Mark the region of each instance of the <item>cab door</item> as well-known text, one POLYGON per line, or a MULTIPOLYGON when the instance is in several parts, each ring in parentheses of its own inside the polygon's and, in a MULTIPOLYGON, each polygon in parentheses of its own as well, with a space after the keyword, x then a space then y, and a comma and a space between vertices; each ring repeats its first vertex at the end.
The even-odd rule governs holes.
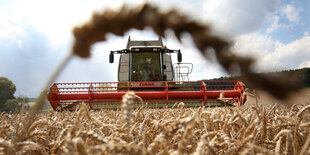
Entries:
POLYGON ((122 54, 120 57, 119 66, 118 77, 118 81, 121 82, 127 82, 131 79, 129 79, 130 75, 129 77, 130 69, 130 59, 129 54, 122 54))
POLYGON ((165 65, 164 70, 164 78, 167 78, 163 80, 169 81, 173 81, 173 76, 174 78, 173 74, 173 70, 171 56, 167 54, 164 53, 163 56, 163 64, 165 65))

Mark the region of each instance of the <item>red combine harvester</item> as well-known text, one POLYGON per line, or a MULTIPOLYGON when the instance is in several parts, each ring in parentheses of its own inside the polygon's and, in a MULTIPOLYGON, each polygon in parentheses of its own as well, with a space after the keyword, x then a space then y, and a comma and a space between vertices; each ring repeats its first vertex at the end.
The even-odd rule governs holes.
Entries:
MULTIPOLYGON (((241 106, 246 102, 245 85, 240 81, 189 81, 188 75, 192 72, 193 66, 191 63, 182 63, 182 55, 180 50, 173 50, 166 48, 163 44, 161 39, 148 41, 132 41, 129 37, 126 49, 114 51, 111 51, 109 58, 110 63, 114 63, 114 54, 120 54, 118 73, 118 82, 100 82, 78 83, 56 83, 51 86, 49 94, 49 101, 54 110, 58 111, 71 110, 75 110, 76 106, 82 102, 88 103, 90 109, 96 110, 103 109, 120 109, 122 96, 129 91, 134 91, 136 95, 142 98, 145 106, 152 108, 160 108, 171 107, 176 103, 183 102, 185 107, 216 106, 224 106, 228 105, 235 106, 241 106), (177 53, 178 63, 172 65, 171 54, 177 53)), ((133 107, 139 107, 143 105, 138 101, 133 107)))

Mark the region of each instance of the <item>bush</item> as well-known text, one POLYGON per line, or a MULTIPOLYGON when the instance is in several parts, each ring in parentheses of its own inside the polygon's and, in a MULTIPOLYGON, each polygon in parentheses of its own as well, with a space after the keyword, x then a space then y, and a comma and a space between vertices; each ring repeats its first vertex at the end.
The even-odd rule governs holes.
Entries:
POLYGON ((7 101, 7 100, 14 99, 14 94, 16 90, 16 86, 15 85, 12 81, 5 77, 0 77, 0 108, 2 108, 7 101))

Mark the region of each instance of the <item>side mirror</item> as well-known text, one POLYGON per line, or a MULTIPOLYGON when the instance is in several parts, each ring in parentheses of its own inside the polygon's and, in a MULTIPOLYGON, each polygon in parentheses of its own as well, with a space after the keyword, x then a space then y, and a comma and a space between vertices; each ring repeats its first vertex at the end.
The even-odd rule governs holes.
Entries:
POLYGON ((109 62, 112 63, 114 62, 114 56, 112 52, 111 52, 109 56, 109 62))
POLYGON ((182 62, 182 54, 179 49, 177 56, 178 62, 182 62))

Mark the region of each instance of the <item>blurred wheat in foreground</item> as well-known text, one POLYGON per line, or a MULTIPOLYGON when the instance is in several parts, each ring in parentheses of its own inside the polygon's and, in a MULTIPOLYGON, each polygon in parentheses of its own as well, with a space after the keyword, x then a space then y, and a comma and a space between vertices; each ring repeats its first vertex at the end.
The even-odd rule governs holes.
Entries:
POLYGON ((117 111, 89 111, 87 105, 81 104, 79 110, 75 112, 46 112, 35 115, 35 120, 29 128, 25 128, 25 124, 28 113, 24 114, 8 114, 2 113, 0 117, 0 150, 1 154, 77 154, 75 155, 95 154, 207 154, 310 154, 310 105, 294 105, 290 107, 280 107, 276 105, 268 106, 258 106, 240 109, 234 108, 200 108, 156 109, 132 109, 129 116, 121 110, 117 111))

